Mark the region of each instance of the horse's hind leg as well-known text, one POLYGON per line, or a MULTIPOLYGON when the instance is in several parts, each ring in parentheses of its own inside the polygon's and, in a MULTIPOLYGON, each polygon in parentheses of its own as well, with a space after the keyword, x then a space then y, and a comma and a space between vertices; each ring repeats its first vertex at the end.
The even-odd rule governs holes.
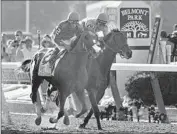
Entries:
POLYGON ((80 113, 76 114, 76 118, 78 118, 82 115, 86 113, 88 109, 87 108, 86 96, 84 90, 76 92, 76 96, 77 96, 82 106, 81 109, 80 113))

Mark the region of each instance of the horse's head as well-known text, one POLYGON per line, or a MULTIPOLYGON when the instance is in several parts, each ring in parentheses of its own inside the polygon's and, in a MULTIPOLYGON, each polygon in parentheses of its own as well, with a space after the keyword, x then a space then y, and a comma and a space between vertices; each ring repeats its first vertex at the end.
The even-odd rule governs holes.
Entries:
POLYGON ((74 48, 70 51, 75 52, 88 52, 90 49, 91 51, 91 49, 94 44, 93 38, 95 38, 87 31, 85 31, 81 33, 80 36, 77 37, 74 41, 73 43, 72 41, 71 48, 74 48))
POLYGON ((105 43, 104 42, 105 47, 109 48, 112 52, 117 53, 118 53, 122 56, 121 57, 128 59, 132 57, 132 52, 128 44, 127 43, 127 37, 121 32, 117 29, 115 29, 113 30, 104 37, 103 39, 105 43))

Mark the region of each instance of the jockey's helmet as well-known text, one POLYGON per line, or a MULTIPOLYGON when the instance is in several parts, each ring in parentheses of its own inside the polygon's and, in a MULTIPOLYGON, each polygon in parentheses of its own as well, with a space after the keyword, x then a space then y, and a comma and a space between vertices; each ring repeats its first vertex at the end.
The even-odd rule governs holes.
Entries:
POLYGON ((97 17, 97 19, 96 17, 97 22, 104 24, 107 24, 108 22, 108 16, 104 13, 100 13, 97 17))
POLYGON ((68 16, 68 20, 71 21, 79 21, 80 17, 78 13, 76 12, 70 12, 68 16))

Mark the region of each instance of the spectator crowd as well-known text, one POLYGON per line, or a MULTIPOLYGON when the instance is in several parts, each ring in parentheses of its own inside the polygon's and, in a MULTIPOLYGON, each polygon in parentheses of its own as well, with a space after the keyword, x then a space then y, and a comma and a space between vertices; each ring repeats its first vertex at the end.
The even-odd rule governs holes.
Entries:
MULTIPOLYGON (((29 36, 24 37, 23 32, 19 30, 14 33, 14 35, 15 39, 9 39, 7 34, 6 33, 2 33, 1 48, 1 58, 2 62, 21 62, 28 59, 31 59, 34 53, 35 52, 31 50, 34 48, 35 41, 29 36)), ((44 36, 40 42, 42 47, 45 48, 50 47, 54 47, 53 43, 51 41, 51 37, 48 35, 44 35, 44 36)))

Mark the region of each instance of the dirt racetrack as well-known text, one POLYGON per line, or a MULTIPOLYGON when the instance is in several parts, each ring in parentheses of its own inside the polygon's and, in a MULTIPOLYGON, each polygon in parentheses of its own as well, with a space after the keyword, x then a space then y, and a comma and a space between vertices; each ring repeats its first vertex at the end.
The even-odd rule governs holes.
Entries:
POLYGON ((63 122, 63 118, 59 120, 58 124, 57 125, 57 130, 53 130, 47 129, 46 131, 46 128, 50 128, 54 125, 49 123, 49 115, 44 115, 42 119, 42 122, 40 126, 36 126, 34 122, 36 117, 36 115, 31 115, 15 114, 11 114, 11 118, 13 123, 13 125, 8 125, 6 120, 4 116, 2 116, 2 120, 1 133, 4 134, 38 134, 65 133, 69 134, 72 133, 90 133, 99 134, 106 133, 113 134, 111 133, 122 134, 154 134, 159 133, 172 134, 176 133, 177 134, 177 125, 175 124, 159 124, 143 122, 137 123, 138 122, 118 121, 105 121, 107 120, 101 121, 101 122, 103 130, 97 130, 96 120, 92 118, 89 122, 85 129, 79 129, 78 127, 81 122, 82 124, 83 118, 77 119, 73 117, 70 117, 70 125, 68 126, 64 125, 63 122))

